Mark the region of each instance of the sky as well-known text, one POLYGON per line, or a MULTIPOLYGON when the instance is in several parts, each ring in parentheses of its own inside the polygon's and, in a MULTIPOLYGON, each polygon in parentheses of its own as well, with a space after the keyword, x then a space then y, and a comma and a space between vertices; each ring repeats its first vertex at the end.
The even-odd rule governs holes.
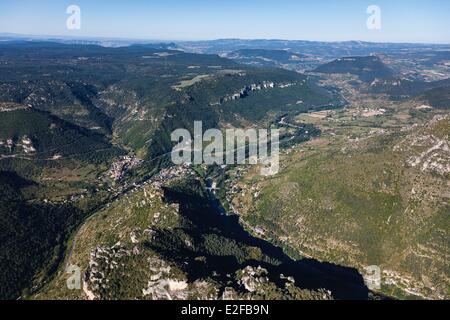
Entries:
POLYGON ((199 40, 232 38, 253 39, 277 39, 300 40, 335 41, 357 40, 379 42, 395 42, 450 43, 450 0, 259 0, 91 0, 0 0, 0 33, 17 33, 31 35, 48 35, 82 37, 99 37, 156 40, 199 40), (78 5, 81 11, 81 28, 77 30, 69 30, 65 24, 70 15, 66 12, 68 5, 78 5), (366 10, 371 4, 380 7, 381 29, 368 29, 367 24, 370 15, 366 10))

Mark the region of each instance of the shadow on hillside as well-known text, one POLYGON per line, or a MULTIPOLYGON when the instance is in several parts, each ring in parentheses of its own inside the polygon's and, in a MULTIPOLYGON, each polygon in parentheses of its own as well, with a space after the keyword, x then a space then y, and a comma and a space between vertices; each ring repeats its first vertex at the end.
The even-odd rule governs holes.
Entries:
POLYGON ((282 249, 266 241, 252 236, 239 224, 238 217, 221 215, 209 199, 201 195, 180 190, 165 189, 165 197, 166 201, 179 204, 183 222, 181 227, 173 230, 159 230, 154 241, 148 242, 147 246, 159 253, 166 259, 179 265, 187 275, 190 282, 200 279, 210 278, 236 290, 242 289, 233 276, 235 272, 249 265, 255 267, 260 266, 268 270, 270 280, 278 285, 282 286, 285 281, 279 278, 281 274, 294 277, 296 286, 302 289, 324 289, 330 291, 335 299, 349 299, 364 300, 369 298, 369 291, 364 282, 362 275, 355 269, 322 262, 312 259, 302 259, 297 262, 285 254, 282 249), (239 248, 244 246, 257 247, 269 258, 262 261, 249 259, 239 248), (205 237, 216 239, 216 245, 206 244, 205 237), (192 245, 186 245, 186 236, 190 239, 192 245))

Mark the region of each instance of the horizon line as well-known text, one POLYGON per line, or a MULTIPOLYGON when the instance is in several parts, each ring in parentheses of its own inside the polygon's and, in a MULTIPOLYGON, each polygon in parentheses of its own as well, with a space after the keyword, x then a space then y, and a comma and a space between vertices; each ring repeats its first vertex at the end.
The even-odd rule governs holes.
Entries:
POLYGON ((307 42, 330 43, 338 43, 355 42, 375 44, 401 44, 424 45, 430 45, 437 46, 441 45, 445 46, 450 45, 450 43, 418 42, 403 42, 381 41, 381 42, 361 40, 316 40, 294 39, 270 38, 240 38, 236 37, 224 38, 196 39, 176 39, 160 38, 162 39, 154 38, 153 39, 147 38, 130 38, 107 36, 81 36, 71 35, 27 34, 8 32, 0 32, 0 36, 20 37, 51 38, 62 39, 83 40, 92 39, 90 40, 117 41, 132 41, 138 44, 138 41, 151 42, 197 42, 220 41, 233 41, 231 40, 240 41, 266 41, 307 42))

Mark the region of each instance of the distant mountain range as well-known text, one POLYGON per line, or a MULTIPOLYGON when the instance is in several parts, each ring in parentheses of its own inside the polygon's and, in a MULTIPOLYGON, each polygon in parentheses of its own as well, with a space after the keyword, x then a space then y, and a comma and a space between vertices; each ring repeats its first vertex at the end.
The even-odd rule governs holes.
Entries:
POLYGON ((96 45, 106 47, 124 47, 138 44, 149 45, 155 47, 161 47, 165 48, 176 45, 170 41, 144 40, 116 38, 92 37, 82 37, 60 36, 50 36, 28 35, 9 33, 0 33, 0 42, 32 42, 50 42, 66 44, 91 45, 96 45))
POLYGON ((298 40, 264 39, 226 39, 191 41, 162 40, 127 39, 119 38, 93 37, 49 36, 31 35, 26 35, 10 33, 0 33, 0 42, 9 41, 49 41, 70 44, 93 44, 108 47, 117 47, 128 46, 136 44, 145 44, 183 50, 195 53, 218 54, 230 53, 236 51, 244 49, 285 50, 301 54, 312 54, 327 57, 331 59, 344 56, 364 56, 376 53, 399 53, 408 50, 424 51, 431 50, 450 50, 450 44, 431 44, 409 43, 382 43, 359 41, 348 41, 330 42, 298 40))
POLYGON ((299 60, 303 58, 303 56, 286 50, 276 50, 254 49, 241 49, 225 55, 225 57, 238 61, 242 63, 252 63, 256 64, 255 59, 259 60, 259 63, 263 64, 267 64, 270 66, 277 66, 281 64, 287 64, 292 63, 299 60))
POLYGON ((262 40, 220 39, 222 40, 198 41, 184 41, 175 42, 179 48, 187 51, 199 53, 222 54, 233 52, 244 49, 286 50, 294 53, 318 56, 330 60, 346 56, 366 56, 374 54, 398 54, 408 52, 416 52, 450 50, 450 44, 419 44, 397 43, 377 43, 358 41, 329 42, 294 40, 262 40))

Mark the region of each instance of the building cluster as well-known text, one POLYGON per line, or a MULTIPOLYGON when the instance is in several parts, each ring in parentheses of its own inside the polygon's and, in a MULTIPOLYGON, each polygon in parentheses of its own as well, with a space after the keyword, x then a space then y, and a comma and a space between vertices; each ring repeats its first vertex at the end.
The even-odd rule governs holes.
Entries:
POLYGON ((113 163, 109 171, 109 175, 114 181, 118 181, 122 179, 127 170, 134 168, 138 166, 142 163, 142 160, 133 155, 129 155, 122 157, 120 160, 113 163))
POLYGON ((0 147, 7 148, 11 153, 13 149, 17 149, 20 148, 26 154, 31 154, 36 152, 36 150, 31 139, 24 135, 20 141, 21 142, 16 142, 11 138, 9 138, 5 140, 0 140, 0 147))

